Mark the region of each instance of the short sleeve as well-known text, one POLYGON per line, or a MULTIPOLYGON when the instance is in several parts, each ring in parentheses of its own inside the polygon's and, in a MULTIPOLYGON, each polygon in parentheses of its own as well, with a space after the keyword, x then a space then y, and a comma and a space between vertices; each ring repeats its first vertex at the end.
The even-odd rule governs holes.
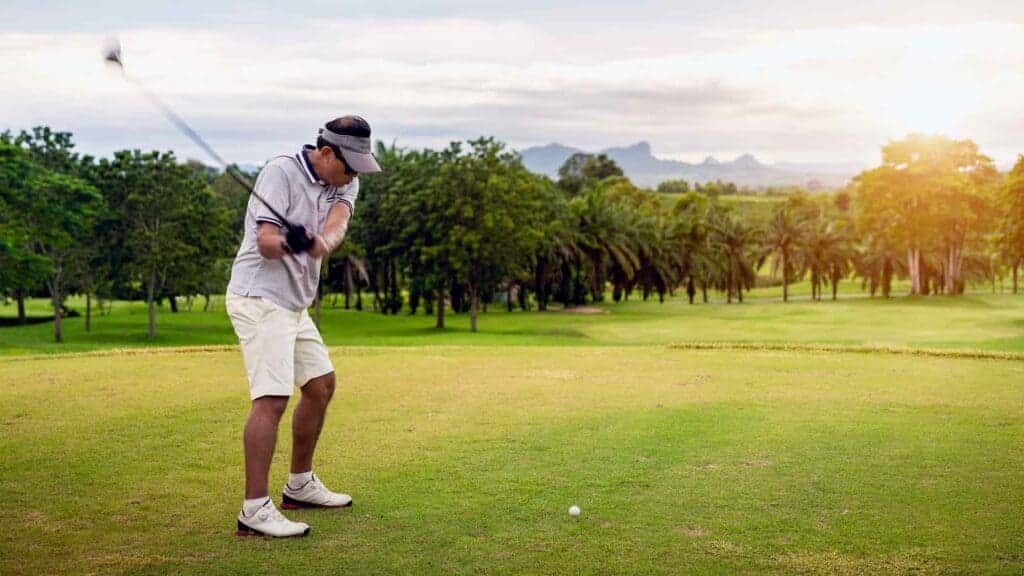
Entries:
MULTIPOLYGON (((260 173, 254 187, 255 193, 272 206, 275 211, 284 218, 290 204, 288 179, 282 168, 269 163, 260 173)), ((258 199, 254 198, 255 206, 255 219, 257 223, 268 222, 284 227, 284 222, 266 205, 258 199)))
POLYGON ((350 210, 350 214, 354 214, 354 210, 359 191, 359 178, 354 178, 350 183, 342 187, 333 187, 328 194, 327 200, 329 204, 333 204, 341 202, 347 204, 350 210))

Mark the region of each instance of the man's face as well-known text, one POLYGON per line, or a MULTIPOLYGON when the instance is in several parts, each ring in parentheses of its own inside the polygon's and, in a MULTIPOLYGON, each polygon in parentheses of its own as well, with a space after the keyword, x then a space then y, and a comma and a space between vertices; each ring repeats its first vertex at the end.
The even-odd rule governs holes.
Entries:
POLYGON ((317 166, 317 172, 323 181, 332 186, 339 187, 347 185, 356 177, 346 173, 346 165, 343 160, 337 157, 330 147, 325 146, 317 151, 321 161, 319 166, 317 166))

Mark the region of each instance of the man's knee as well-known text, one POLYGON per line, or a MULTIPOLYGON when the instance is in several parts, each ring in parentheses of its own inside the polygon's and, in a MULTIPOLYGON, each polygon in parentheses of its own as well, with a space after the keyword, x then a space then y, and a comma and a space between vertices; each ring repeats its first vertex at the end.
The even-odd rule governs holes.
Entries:
POLYGON ((286 409, 289 398, 286 396, 263 396, 252 400, 252 411, 260 416, 272 419, 276 421, 280 420, 286 409))
POLYGON ((324 403, 330 402, 335 390, 336 380, 334 371, 309 381, 302 388, 302 394, 313 400, 324 403))

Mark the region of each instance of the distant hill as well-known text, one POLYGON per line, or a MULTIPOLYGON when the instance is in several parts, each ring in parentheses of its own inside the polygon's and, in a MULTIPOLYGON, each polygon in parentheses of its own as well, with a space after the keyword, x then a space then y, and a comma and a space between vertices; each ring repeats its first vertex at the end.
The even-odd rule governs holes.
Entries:
MULTIPOLYGON (((815 188, 829 188, 840 187, 863 168, 855 164, 809 164, 789 163, 763 164, 750 154, 744 154, 731 161, 723 162, 711 157, 695 164, 672 160, 660 159, 653 155, 649 142, 639 142, 630 146, 609 148, 601 151, 615 161, 633 182, 644 187, 655 187, 663 181, 682 179, 691 182, 704 182, 720 180, 752 188, 794 185, 815 188)), ((525 166, 531 171, 557 178, 557 170, 569 156, 582 150, 555 143, 543 146, 527 148, 520 151, 525 166)))

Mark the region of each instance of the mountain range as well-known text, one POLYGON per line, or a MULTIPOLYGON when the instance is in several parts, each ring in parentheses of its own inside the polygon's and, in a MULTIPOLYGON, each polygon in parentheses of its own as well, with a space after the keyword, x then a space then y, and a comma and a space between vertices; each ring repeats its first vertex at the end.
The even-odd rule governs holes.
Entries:
MULTIPOLYGON (((599 152, 605 154, 619 165, 627 177, 641 187, 654 187, 666 180, 685 180, 691 183, 720 180, 734 183, 742 187, 760 188, 772 186, 803 186, 813 190, 841 187, 851 178, 862 170, 862 166, 855 164, 806 164, 786 162, 771 164, 762 163, 750 154, 744 154, 731 161, 720 161, 710 156, 700 163, 692 163, 658 158, 653 154, 649 143, 641 141, 630 146, 608 148, 599 152)), ((542 146, 526 148, 519 151, 525 166, 531 171, 557 178, 558 168, 573 154, 583 150, 555 143, 542 146)))

